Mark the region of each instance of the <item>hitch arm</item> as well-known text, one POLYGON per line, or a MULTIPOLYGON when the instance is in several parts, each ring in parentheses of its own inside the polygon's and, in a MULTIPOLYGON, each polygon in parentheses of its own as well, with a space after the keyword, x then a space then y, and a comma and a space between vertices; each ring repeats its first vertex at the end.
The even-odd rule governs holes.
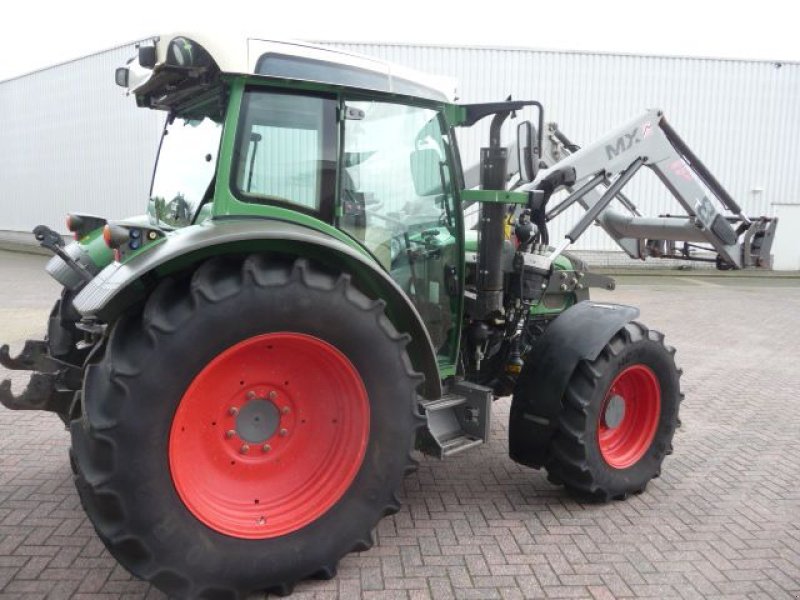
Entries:
POLYGON ((58 413, 63 418, 71 414, 72 404, 76 391, 80 389, 81 379, 81 370, 77 366, 64 363, 49 356, 46 342, 37 340, 27 340, 21 353, 15 357, 10 356, 8 344, 0 347, 0 364, 7 369, 17 371, 24 370, 33 372, 24 391, 18 396, 11 391, 11 379, 6 379, 0 383, 0 404, 11 410, 42 410, 58 413))
POLYGON ((49 355, 47 342, 38 340, 27 340, 20 354, 15 357, 10 356, 8 345, 0 346, 0 365, 7 369, 18 371, 33 371, 25 390, 17 396, 11 391, 11 380, 7 379, 0 383, 0 404, 12 410, 43 410, 69 416, 75 392, 81 388, 81 371, 79 367, 62 362, 49 355))
POLYGON ((18 356, 12 357, 9 351, 9 347, 6 343, 0 347, 0 365, 10 370, 29 370, 50 373, 56 372, 62 366, 49 356, 48 351, 47 343, 39 340, 26 340, 24 347, 18 356))
POLYGON ((70 415, 75 390, 58 389, 57 375, 34 372, 31 377, 24 391, 19 395, 15 395, 11 389, 11 382, 8 378, 0 383, 0 404, 11 410, 38 410, 54 412, 60 415, 70 415))

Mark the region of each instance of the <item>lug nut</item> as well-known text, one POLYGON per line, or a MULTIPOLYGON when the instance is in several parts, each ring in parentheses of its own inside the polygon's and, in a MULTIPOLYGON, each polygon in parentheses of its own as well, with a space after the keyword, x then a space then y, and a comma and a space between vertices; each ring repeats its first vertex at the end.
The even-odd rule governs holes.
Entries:
POLYGON ((231 416, 235 416, 238 415, 239 411, 240 410, 236 407, 231 407, 228 412, 231 416))
POLYGON ((288 414, 290 411, 290 407, 288 406, 283 406, 281 410, 282 414, 288 414))
POLYGON ((560 286, 560 290, 562 291, 566 291, 567 289, 567 285, 565 284, 561 284, 560 286))
POLYGON ((282 428, 281 430, 280 428, 279 435, 283 437, 284 437, 288 434, 288 430, 284 428, 282 428))
POLYGON ((264 444, 262 447, 262 451, 265 452, 265 453, 270 451, 271 449, 271 448, 270 444, 264 444))
POLYGON ((269 392, 268 396, 269 400, 275 400, 277 397, 277 392, 273 390, 269 392))
POLYGON ((247 444, 243 444, 240 448, 240 453, 243 454, 247 454, 249 451, 249 445, 247 444))
POLYGON ((227 430, 225 434, 226 438, 230 439, 234 437, 235 433, 235 431, 233 430, 227 430))
POLYGON ((248 391, 246 395, 247 400, 254 400, 256 397, 256 395, 254 391, 248 391))

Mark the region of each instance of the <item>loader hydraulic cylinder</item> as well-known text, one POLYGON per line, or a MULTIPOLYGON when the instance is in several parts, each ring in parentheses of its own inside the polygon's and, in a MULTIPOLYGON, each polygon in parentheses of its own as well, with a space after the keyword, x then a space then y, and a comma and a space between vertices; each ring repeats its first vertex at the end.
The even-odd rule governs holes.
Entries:
MULTIPOLYGON (((503 274, 501 262, 505 237, 504 222, 506 207, 501 203, 483 203, 480 211, 478 255, 478 318, 483 318, 502 311, 503 303, 503 274)), ((490 145, 481 149, 481 188, 491 190, 505 190, 505 179, 507 171, 508 150, 500 144, 500 129, 510 112, 500 112, 493 117, 490 128, 490 145)))

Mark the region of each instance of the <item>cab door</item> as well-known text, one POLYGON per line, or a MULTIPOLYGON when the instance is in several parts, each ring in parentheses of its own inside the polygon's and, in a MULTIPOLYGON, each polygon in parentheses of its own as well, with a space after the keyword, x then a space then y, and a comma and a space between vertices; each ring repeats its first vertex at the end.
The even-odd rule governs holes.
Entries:
POLYGON ((447 363, 454 364, 460 327, 459 313, 461 306, 461 217, 456 208, 449 140, 438 111, 430 108, 386 102, 355 100, 347 100, 341 111, 343 115, 343 146, 339 196, 338 225, 365 246, 411 298, 424 320, 443 367, 447 363))

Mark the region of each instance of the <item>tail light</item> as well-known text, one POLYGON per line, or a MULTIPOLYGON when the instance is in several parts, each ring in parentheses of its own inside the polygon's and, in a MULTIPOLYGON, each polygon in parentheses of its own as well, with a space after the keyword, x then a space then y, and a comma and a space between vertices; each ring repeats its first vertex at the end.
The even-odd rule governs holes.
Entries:
POLYGON ((104 226, 108 222, 104 218, 91 215, 77 214, 68 214, 66 218, 66 229, 71 232, 76 240, 79 240, 97 229, 104 226))
POLYGON ((117 249, 129 242, 131 236, 129 229, 123 226, 112 224, 106 224, 103 231, 103 238, 107 246, 113 249, 117 249))
POLYGON ((114 250, 114 257, 118 262, 124 259, 128 255, 140 249, 165 237, 164 232, 158 229, 154 229, 137 225, 108 224, 104 227, 103 234, 103 238, 107 246, 114 250))

